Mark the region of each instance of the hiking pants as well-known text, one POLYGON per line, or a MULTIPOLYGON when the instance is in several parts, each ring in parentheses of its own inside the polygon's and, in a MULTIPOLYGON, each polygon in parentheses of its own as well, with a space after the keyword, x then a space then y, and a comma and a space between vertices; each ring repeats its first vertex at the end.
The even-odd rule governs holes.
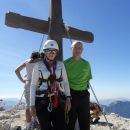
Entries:
POLYGON ((41 130, 51 130, 53 124, 53 130, 66 130, 66 126, 64 114, 64 110, 59 106, 59 107, 55 109, 53 108, 52 112, 49 112, 47 108, 48 106, 49 101, 48 98, 44 99, 46 98, 37 97, 36 100, 36 113, 40 124, 41 130))
POLYGON ((78 117, 79 126, 80 130, 90 130, 90 94, 87 90, 81 91, 75 91, 71 89, 72 103, 71 101, 72 105, 72 108, 70 112, 69 113, 69 123, 68 128, 69 126, 68 130, 74 130, 76 121, 78 117))

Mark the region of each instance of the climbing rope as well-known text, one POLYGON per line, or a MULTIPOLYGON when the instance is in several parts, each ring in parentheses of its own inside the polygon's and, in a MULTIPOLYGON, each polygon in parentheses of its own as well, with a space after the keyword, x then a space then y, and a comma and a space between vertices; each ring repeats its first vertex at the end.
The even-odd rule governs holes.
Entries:
MULTIPOLYGON (((49 35, 50 36, 51 27, 52 19, 50 16, 49 22, 49 26, 47 35, 48 35, 47 39, 49 40, 50 39, 49 35)), ((43 43, 45 37, 44 33, 40 44, 39 51, 38 52, 40 53, 43 43)))
POLYGON ((43 43, 45 35, 43 33, 43 35, 40 45, 38 53, 39 52, 40 53, 43 43))

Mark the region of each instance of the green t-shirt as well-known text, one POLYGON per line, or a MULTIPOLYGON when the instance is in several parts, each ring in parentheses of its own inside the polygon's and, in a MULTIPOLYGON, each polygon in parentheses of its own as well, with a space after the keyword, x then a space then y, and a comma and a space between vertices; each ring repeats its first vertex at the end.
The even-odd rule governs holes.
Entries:
POLYGON ((64 63, 66 70, 70 86, 71 89, 76 90, 85 90, 89 88, 89 86, 87 82, 91 79, 92 79, 91 70, 91 68, 89 62, 81 58, 81 59, 77 61, 72 58, 70 58, 66 60, 65 59, 64 63))

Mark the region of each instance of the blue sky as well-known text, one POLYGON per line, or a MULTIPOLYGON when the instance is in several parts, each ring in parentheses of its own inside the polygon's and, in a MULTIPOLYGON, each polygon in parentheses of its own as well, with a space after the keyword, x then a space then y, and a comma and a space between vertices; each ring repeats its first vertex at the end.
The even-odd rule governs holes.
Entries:
MULTIPOLYGON (((84 47, 83 58, 89 61, 91 65, 92 70, 93 78, 91 82, 96 94, 99 99, 103 99, 123 97, 130 99, 130 62, 129 58, 130 54, 130 9, 130 0, 81 0, 83 1, 75 0, 62 0, 63 16, 64 22, 67 24, 80 29, 93 32, 95 37, 93 44, 88 44, 84 43, 84 47)), ((5 13, 9 11, 19 13, 22 15, 47 20, 49 12, 49 0, 33 0, 29 1, 25 0, 1 0, 0 3, 0 66, 0 98, 9 97, 20 97, 24 89, 23 85, 17 78, 14 72, 17 66, 29 57, 32 51, 38 51, 42 38, 42 34, 20 29, 11 28, 4 25, 5 19, 5 13)), ((70 46, 71 44, 69 40, 64 39, 64 59, 65 59, 71 56, 70 46)))

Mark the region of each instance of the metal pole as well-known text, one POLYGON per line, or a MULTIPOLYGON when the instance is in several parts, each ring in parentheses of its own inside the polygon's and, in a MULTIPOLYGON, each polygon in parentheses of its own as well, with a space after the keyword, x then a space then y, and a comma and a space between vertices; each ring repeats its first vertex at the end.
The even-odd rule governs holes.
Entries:
MULTIPOLYGON (((97 102, 100 107, 101 108, 101 106, 95 93, 91 84, 89 82, 89 86, 97 102)), ((101 109, 101 113, 102 113, 107 123, 107 125, 109 128, 111 130, 111 128, 105 115, 102 110, 103 109, 101 109)))

